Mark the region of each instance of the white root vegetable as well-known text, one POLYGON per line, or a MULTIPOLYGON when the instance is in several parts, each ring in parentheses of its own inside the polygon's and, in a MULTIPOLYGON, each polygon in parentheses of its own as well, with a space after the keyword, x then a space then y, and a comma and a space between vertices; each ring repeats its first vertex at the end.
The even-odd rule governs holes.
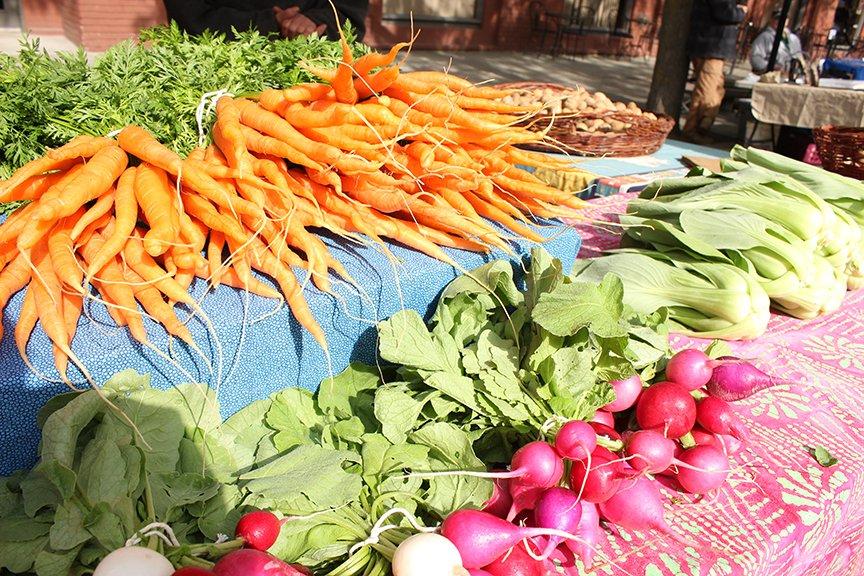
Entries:
POLYGON ((174 572, 174 567, 164 556, 153 550, 138 546, 127 546, 110 552, 98 565, 92 576, 171 576, 174 572))
POLYGON ((420 533, 409 537, 400 544, 393 556, 392 565, 393 576, 469 576, 468 571, 463 568, 460 553, 454 544, 442 535, 434 533, 420 533))

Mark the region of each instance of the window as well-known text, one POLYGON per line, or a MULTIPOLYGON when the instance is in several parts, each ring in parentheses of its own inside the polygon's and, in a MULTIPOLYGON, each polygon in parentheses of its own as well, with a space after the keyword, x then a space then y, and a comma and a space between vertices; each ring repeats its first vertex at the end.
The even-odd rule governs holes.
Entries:
POLYGON ((618 34, 628 34, 630 30, 630 23, 634 0, 568 0, 567 4, 571 12, 571 20, 579 25, 586 31, 612 32, 618 34))
POLYGON ((412 19, 417 22, 432 22, 470 24, 480 24, 482 20, 482 0, 471 0, 467 1, 453 0, 383 0, 383 9, 382 20, 389 20, 406 21, 412 19))

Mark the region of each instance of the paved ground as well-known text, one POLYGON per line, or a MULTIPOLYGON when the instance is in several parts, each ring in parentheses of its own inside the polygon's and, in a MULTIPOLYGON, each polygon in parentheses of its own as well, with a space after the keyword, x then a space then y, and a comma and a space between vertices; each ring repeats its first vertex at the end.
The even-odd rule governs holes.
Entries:
MULTIPOLYGON (((642 106, 646 101, 650 86, 654 60, 649 58, 577 57, 553 57, 541 54, 520 52, 436 51, 413 51, 406 64, 405 69, 423 69, 448 70, 474 82, 503 82, 524 81, 549 82, 567 85, 584 85, 588 90, 605 92, 612 100, 633 101, 642 106)), ((729 148, 735 137, 737 118, 731 110, 722 112, 713 130, 719 141, 717 145, 729 148)), ((71 41, 61 36, 44 36, 39 39, 43 47, 51 53, 78 49, 71 41)), ((17 53, 20 32, 12 30, 0 30, 0 53, 17 53)), ((740 66, 733 75, 742 76, 747 73, 740 66)))

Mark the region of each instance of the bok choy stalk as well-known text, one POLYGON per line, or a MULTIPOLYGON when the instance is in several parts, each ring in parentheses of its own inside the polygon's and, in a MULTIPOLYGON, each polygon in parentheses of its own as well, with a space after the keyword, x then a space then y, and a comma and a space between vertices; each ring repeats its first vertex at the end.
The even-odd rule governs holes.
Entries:
POLYGON ((757 214, 741 210, 723 209, 718 202, 716 210, 683 209, 677 214, 669 213, 664 220, 640 217, 643 212, 658 215, 656 207, 644 201, 627 209, 637 213, 622 216, 621 223, 625 226, 627 238, 667 254, 671 250, 686 254, 695 259, 735 265, 745 273, 750 273, 779 308, 797 317, 812 317, 838 308, 846 288, 846 279, 842 272, 835 270, 827 260, 815 252, 812 240, 805 241, 787 229, 757 214))
POLYGON ((595 282, 602 280, 609 272, 621 278, 624 288, 624 302, 639 313, 648 314, 665 307, 675 331, 692 336, 729 339, 754 339, 765 332, 769 317, 769 298, 755 278, 732 264, 700 261, 682 252, 665 253, 639 249, 627 250, 596 258, 577 261, 570 276, 575 280, 595 282))
POLYGON ((849 218, 857 225, 857 231, 852 228, 848 235, 847 244, 849 253, 846 268, 848 289, 864 288, 864 227, 864 183, 857 180, 826 171, 820 168, 767 151, 737 146, 731 152, 731 160, 724 160, 721 165, 726 173, 745 170, 749 167, 757 167, 775 176, 793 180, 817 195, 831 205, 838 216, 850 228, 849 218))

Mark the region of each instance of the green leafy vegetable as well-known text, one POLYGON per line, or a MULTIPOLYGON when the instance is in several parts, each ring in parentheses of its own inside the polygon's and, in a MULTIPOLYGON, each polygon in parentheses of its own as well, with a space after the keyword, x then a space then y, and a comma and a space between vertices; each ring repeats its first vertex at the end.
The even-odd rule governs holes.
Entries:
MULTIPOLYGON (((305 60, 324 67, 333 67, 341 54, 339 43, 315 37, 302 36, 292 40, 270 38, 255 31, 239 32, 232 41, 219 34, 188 35, 173 25, 142 30, 139 42, 127 41, 113 46, 90 63, 84 50, 52 56, 41 48, 38 39, 24 37, 18 56, 0 54, 0 178, 5 178, 17 167, 80 134, 105 135, 128 124, 139 124, 146 128, 158 139, 176 151, 185 154, 199 145, 195 111, 205 93, 222 89, 238 96, 254 94, 268 87, 286 87, 313 79, 298 63, 305 60)), ((365 46, 354 43, 355 54, 365 52, 365 46)), ((354 34, 348 26, 346 34, 351 42, 354 34)))
POLYGON ((820 466, 829 467, 838 463, 838 459, 830 454, 830 452, 825 448, 821 446, 812 447, 806 446, 805 448, 812 457, 818 462, 820 466))

